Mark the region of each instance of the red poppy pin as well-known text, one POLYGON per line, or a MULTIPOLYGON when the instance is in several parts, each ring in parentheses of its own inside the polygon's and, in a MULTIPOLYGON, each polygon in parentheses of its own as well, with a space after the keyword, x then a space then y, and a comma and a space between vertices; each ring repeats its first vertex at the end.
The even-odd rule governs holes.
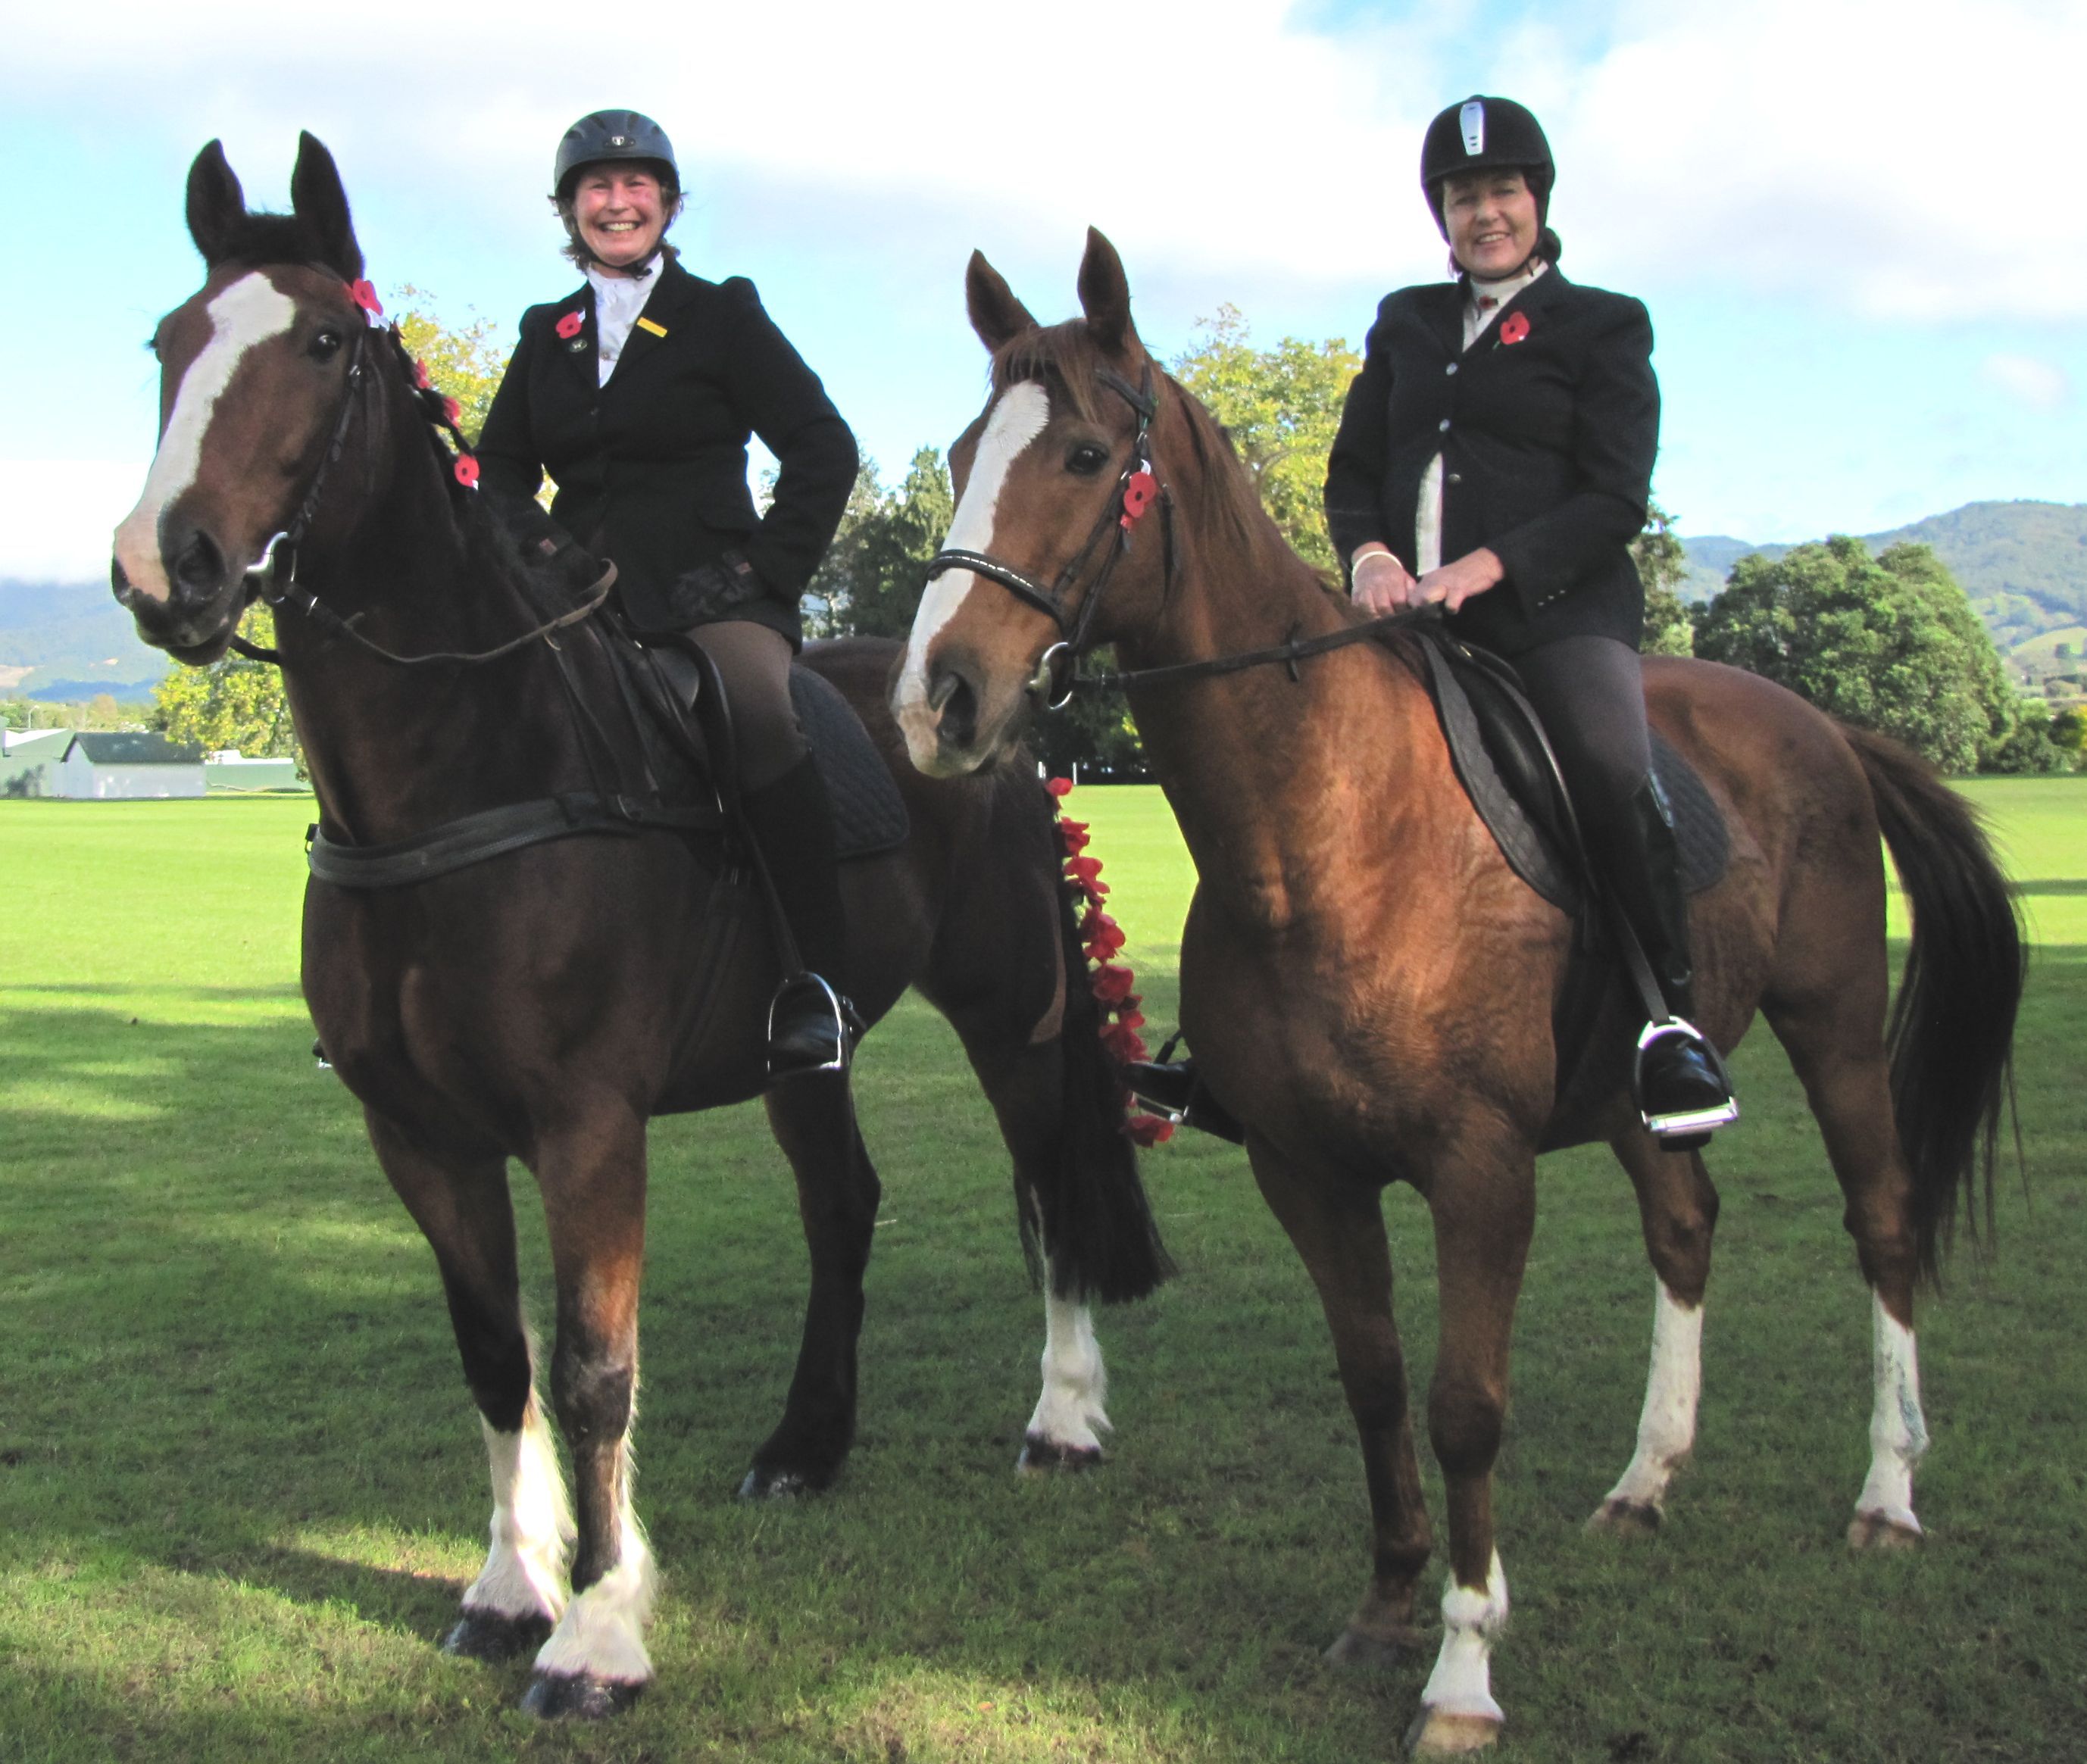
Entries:
POLYGON ((578 335, 584 326, 583 315, 578 310, 563 315, 555 326, 556 334, 561 339, 570 339, 578 335))
POLYGON ((1531 327, 1526 313, 1517 311, 1509 313, 1500 323, 1500 339, 1503 344, 1512 345, 1524 340, 1530 334, 1531 327))
POLYGON ((382 317, 383 309, 372 283, 365 279, 347 284, 349 296, 355 305, 373 317, 382 317))
POLYGON ((476 488, 480 477, 480 464, 473 455, 461 453, 455 460, 453 469, 455 476, 459 484, 467 488, 476 488))

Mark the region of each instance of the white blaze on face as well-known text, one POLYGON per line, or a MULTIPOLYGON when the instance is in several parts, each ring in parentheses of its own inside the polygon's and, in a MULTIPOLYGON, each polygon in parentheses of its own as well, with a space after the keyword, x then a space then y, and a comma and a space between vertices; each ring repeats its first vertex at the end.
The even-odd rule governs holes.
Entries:
POLYGON ((296 317, 296 304, 257 271, 224 288, 207 309, 212 324, 212 336, 185 373, 139 502, 115 530, 113 546, 116 559, 132 586, 141 594, 164 602, 170 594, 158 535, 163 511, 194 484, 214 409, 250 348, 289 329, 296 317))
MULTIPOLYGON (((1051 415, 1048 393, 1035 382, 1022 382, 1001 395, 979 440, 968 479, 942 548, 991 553, 999 498, 1011 467, 1048 424, 1051 415)), ((928 709, 927 656, 934 640, 955 614, 979 580, 975 572, 960 569, 945 571, 927 586, 912 628, 895 698, 897 714, 916 758, 936 746, 928 709)))

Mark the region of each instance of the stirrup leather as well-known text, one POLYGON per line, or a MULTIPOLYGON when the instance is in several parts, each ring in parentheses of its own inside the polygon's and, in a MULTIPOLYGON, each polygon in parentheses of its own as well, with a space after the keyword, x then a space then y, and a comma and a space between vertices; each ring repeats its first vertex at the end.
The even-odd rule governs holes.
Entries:
POLYGON ((1735 1122, 1740 1114, 1728 1072, 1713 1042, 1693 1024, 1677 1015, 1660 1022, 1649 1022, 1637 1038, 1632 1078, 1632 1097, 1644 1127, 1657 1138, 1671 1139, 1701 1135, 1735 1122), (1701 1053, 1724 1093, 1723 1101, 1709 1107, 1654 1114, 1646 1110, 1644 1091, 1644 1072, 1647 1053, 1659 1042, 1671 1040, 1692 1044, 1701 1053))

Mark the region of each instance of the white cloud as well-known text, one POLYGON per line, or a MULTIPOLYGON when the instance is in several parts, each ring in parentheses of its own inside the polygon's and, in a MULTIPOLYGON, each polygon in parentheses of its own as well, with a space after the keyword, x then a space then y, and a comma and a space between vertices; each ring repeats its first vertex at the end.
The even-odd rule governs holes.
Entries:
POLYGON ((1997 353, 1989 356, 1981 365, 1983 377, 2032 407, 2049 411, 2061 409, 2071 403, 2073 390, 2070 377, 2060 365, 2039 358, 2012 353, 1997 353))
POLYGON ((0 533, 6 535, 0 573, 22 580, 79 582, 107 579, 113 530, 139 498, 149 462, 96 460, 0 460, 0 533))

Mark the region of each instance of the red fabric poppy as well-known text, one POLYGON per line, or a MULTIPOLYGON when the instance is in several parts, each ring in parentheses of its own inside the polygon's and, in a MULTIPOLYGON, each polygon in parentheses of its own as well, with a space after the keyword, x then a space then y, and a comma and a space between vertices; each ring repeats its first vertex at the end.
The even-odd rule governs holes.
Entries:
POLYGON ((445 420, 453 426, 459 421, 461 413, 461 405, 456 398, 445 397, 442 401, 442 407, 445 420))
POLYGON ((1511 345, 1519 343, 1529 335, 1531 327, 1527 316, 1524 312, 1517 311, 1508 315, 1500 323, 1500 340, 1504 344, 1511 345))
POLYGON ((1133 1029, 1120 1024, 1110 1024, 1100 1032, 1100 1038, 1105 1049, 1120 1062, 1141 1061, 1147 1058, 1147 1050, 1143 1042, 1133 1029))
POLYGON ((1125 1131, 1137 1144, 1146 1148, 1170 1140, 1175 1132, 1175 1124, 1162 1117, 1146 1114, 1129 1115, 1125 1123, 1125 1131))
POLYGON ((582 313, 576 311, 565 313, 558 320, 555 327, 556 334, 561 339, 569 339, 578 334, 584 326, 584 317, 582 313))
POLYGON ((1098 882, 1101 867, 1099 860, 1092 857, 1077 856, 1067 859, 1065 866, 1066 874, 1077 881, 1086 884, 1098 882))
POLYGON ((1091 987, 1095 998, 1105 1003, 1114 1003, 1127 999, 1134 982, 1134 974, 1129 967, 1116 964, 1103 964, 1095 969, 1091 981, 1091 987))
POLYGON ((1090 824, 1061 818, 1059 824, 1061 844, 1068 855, 1076 855, 1086 848, 1090 838, 1090 824))
POLYGON ((1157 491, 1156 478, 1150 470, 1142 469, 1128 479, 1124 492, 1124 511, 1119 525, 1125 528, 1131 526, 1150 506, 1157 491))
POLYGON ((430 390, 432 383, 429 372, 424 363, 416 358, 412 364, 414 373, 414 385, 417 390, 430 390))
POLYGON ((467 488, 476 488, 480 477, 480 466, 475 457, 468 454, 460 454, 455 460, 453 470, 455 479, 461 484, 467 488))
POLYGON ((1069 795, 1075 786, 1069 778, 1061 777, 1050 779, 1046 786, 1050 795, 1056 798, 1061 799, 1069 795))
POLYGON ((347 284, 349 296, 355 305, 373 317, 382 317, 383 309, 373 284, 365 279, 347 284))

